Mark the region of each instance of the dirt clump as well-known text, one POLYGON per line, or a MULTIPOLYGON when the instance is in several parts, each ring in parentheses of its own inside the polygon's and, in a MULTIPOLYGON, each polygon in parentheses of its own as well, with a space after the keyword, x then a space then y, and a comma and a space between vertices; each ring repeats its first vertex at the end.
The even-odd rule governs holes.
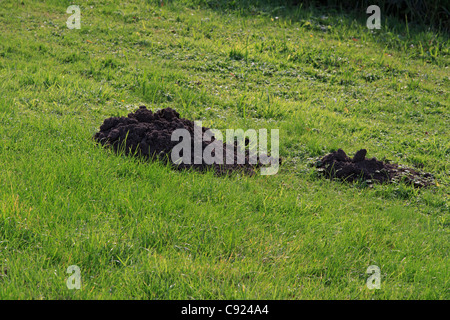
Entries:
POLYGON ((318 171, 326 177, 332 179, 334 178, 349 182, 358 181, 366 181, 369 185, 375 182, 380 183, 392 183, 402 181, 417 187, 427 187, 435 184, 433 177, 430 173, 423 173, 411 168, 404 167, 400 165, 378 160, 374 157, 370 159, 366 157, 367 153, 367 149, 362 149, 356 152, 352 159, 342 149, 338 149, 337 151, 329 153, 319 160, 316 164, 318 171))
MULTIPOLYGON (((121 151, 128 155, 135 155, 143 157, 149 160, 160 160, 166 163, 170 163, 175 169, 192 169, 200 171, 213 170, 217 175, 228 174, 238 171, 250 175, 255 174, 257 168, 264 165, 259 161, 250 161, 248 150, 242 153, 244 160, 238 161, 238 149, 236 140, 233 149, 233 154, 227 154, 228 149, 226 144, 212 136, 209 142, 201 138, 209 128, 205 127, 199 128, 193 121, 181 118, 178 112, 170 108, 162 109, 154 112, 141 105, 139 109, 125 117, 112 117, 105 119, 98 132, 94 136, 94 140, 105 146, 111 147, 117 152, 121 151), (190 156, 190 161, 183 161, 176 164, 171 159, 172 149, 182 140, 172 141, 172 133, 178 129, 185 129, 189 132, 191 152, 186 152, 186 158, 190 156), (201 145, 202 153, 213 141, 222 148, 223 161, 218 163, 206 163, 202 156, 199 160, 198 152, 196 153, 194 144, 201 145), (201 132, 200 136, 193 131, 201 132), (233 161, 227 160, 229 156, 233 161)), ((215 155, 217 149, 209 148, 213 150, 211 154, 215 155)), ((179 156, 184 156, 182 151, 179 156)))

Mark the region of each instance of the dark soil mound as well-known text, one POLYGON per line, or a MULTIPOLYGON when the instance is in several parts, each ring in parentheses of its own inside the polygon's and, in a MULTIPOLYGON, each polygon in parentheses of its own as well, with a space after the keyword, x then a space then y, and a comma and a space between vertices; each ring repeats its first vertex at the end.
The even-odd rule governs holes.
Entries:
POLYGON ((376 182, 383 183, 391 183, 397 181, 403 181, 418 187, 426 187, 434 184, 432 175, 428 173, 422 173, 410 168, 406 168, 398 165, 380 161, 375 158, 367 159, 366 156, 367 152, 365 148, 357 151, 353 158, 348 157, 342 149, 338 150, 324 156, 316 165, 319 171, 328 178, 335 178, 350 182, 361 180, 368 181, 368 183, 376 182))
MULTIPOLYGON (((162 109, 154 113, 141 105, 135 113, 131 113, 126 117, 113 117, 105 119, 98 132, 94 135, 94 139, 103 145, 112 147, 116 152, 122 151, 126 154, 142 156, 147 159, 153 160, 158 159, 167 163, 168 161, 175 169, 187 169, 191 168, 196 170, 203 171, 211 169, 217 174, 229 174, 235 171, 239 171, 251 175, 255 173, 255 169, 263 165, 259 160, 255 163, 249 161, 249 156, 248 149, 245 153, 243 165, 238 162, 238 150, 236 141, 233 149, 235 154, 230 154, 232 162, 226 160, 227 154, 226 144, 220 141, 220 146, 223 147, 223 164, 207 164, 203 159, 195 158, 194 142, 200 143, 202 152, 210 144, 216 139, 213 136, 209 142, 197 137, 194 133, 194 127, 200 133, 199 127, 192 121, 180 118, 179 113, 170 108, 162 109), (189 132, 191 140, 191 161, 187 164, 183 163, 175 164, 171 159, 171 155, 172 149, 182 140, 176 141, 171 141, 172 133, 177 129, 185 129, 189 132)), ((210 128, 202 127, 201 130, 202 135, 210 128)), ((215 150, 211 153, 215 155, 215 150)))

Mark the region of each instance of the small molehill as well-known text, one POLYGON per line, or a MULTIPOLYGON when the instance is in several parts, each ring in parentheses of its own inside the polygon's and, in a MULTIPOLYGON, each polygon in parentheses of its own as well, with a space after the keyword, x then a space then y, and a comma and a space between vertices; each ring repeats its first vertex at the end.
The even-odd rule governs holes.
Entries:
POLYGON ((381 161, 374 158, 366 158, 367 150, 363 148, 354 154, 353 158, 348 157, 346 153, 341 149, 338 150, 324 156, 316 165, 318 171, 328 178, 332 179, 334 178, 349 182, 358 181, 367 181, 370 185, 372 182, 383 183, 391 183, 401 181, 416 187, 426 187, 435 184, 433 177, 430 173, 423 173, 411 168, 404 167, 399 165, 381 161))

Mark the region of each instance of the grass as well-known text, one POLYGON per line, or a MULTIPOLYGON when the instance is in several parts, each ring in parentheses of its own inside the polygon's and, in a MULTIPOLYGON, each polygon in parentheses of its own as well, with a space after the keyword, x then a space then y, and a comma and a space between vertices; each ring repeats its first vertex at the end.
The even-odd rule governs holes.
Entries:
POLYGON ((449 44, 447 35, 383 18, 381 30, 368 31, 363 17, 306 7, 239 10, 219 10, 152 1, 80 1, 81 30, 66 28, 68 1, 6 1, 0 10, 0 250, 0 299, 449 299, 449 187, 450 179, 449 44), (280 129, 280 154, 285 160, 276 176, 218 178, 209 173, 176 172, 159 163, 147 163, 97 147, 91 138, 107 116, 126 116, 142 104, 154 109, 170 106, 189 119, 202 120, 204 126, 220 129, 280 129), (402 184, 367 186, 320 179, 310 165, 314 159, 340 147, 351 154, 364 147, 373 156, 434 173, 437 186, 421 191, 402 184), (68 290, 66 283, 68 266, 75 265, 81 268, 82 290, 68 290), (381 269, 381 289, 368 290, 366 268, 375 264, 381 269))

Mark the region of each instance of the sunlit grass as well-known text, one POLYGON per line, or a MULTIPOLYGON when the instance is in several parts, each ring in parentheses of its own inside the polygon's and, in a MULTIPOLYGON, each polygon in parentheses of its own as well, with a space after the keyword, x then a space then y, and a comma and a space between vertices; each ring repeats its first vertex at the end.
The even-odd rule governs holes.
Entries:
POLYGON ((242 11, 221 12, 205 8, 191 9, 171 4, 161 7, 158 2, 81 2, 82 28, 70 30, 66 26, 68 1, 3 1, 0 11, 0 273, 0 297, 4 299, 426 299, 448 299, 448 230, 450 170, 448 40, 444 35, 412 28, 406 30, 404 24, 386 18, 383 29, 371 33, 360 18, 312 9, 262 11, 247 15, 242 11), (280 129, 280 154, 284 160, 278 175, 217 177, 210 173, 176 172, 160 163, 150 163, 115 154, 94 144, 92 137, 107 116, 125 116, 142 104, 154 109, 173 107, 185 118, 203 121, 204 126, 220 129, 280 129), (340 148, 351 154, 364 147, 369 155, 432 172, 437 182, 435 187, 421 191, 402 184, 367 186, 359 184, 348 185, 319 178, 311 164, 315 158, 340 148), (66 287, 67 269, 72 264, 81 268, 82 290, 70 290, 66 287), (368 265, 379 265, 382 275, 381 290, 369 290, 366 286, 368 265))

